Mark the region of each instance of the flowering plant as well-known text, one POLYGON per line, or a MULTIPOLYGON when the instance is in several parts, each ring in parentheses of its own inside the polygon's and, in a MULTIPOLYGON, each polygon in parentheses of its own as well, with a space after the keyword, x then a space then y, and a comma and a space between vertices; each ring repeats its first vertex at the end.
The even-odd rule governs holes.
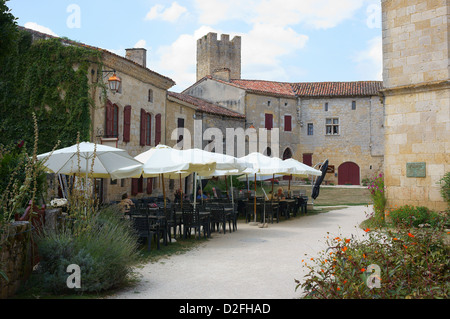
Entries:
POLYGON ((387 200, 385 195, 384 178, 382 172, 380 174, 374 177, 369 183, 368 189, 369 189, 373 202, 374 207, 375 217, 379 222, 384 223, 384 214, 386 202, 387 200))

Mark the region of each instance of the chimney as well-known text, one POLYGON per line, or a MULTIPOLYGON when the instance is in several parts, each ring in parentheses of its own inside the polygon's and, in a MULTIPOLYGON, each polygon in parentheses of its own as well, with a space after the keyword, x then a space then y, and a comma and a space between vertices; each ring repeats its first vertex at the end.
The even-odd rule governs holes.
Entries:
POLYGON ((147 50, 143 48, 134 48, 130 49, 126 49, 126 58, 144 67, 146 67, 146 64, 147 50))
POLYGON ((213 72, 212 77, 214 78, 228 82, 230 82, 231 74, 231 70, 228 68, 222 68, 218 69, 215 69, 213 72))

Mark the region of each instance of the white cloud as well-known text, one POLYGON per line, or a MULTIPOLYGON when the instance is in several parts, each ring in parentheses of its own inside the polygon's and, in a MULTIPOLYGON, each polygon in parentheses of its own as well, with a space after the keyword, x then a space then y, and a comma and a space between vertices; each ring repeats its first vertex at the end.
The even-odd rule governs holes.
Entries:
POLYGON ((24 27, 30 29, 43 33, 57 37, 59 36, 51 30, 51 29, 44 26, 42 26, 34 22, 28 22, 24 24, 24 27))
POLYGON ((368 79, 379 80, 383 80, 382 76, 383 74, 383 65, 382 42, 382 36, 378 36, 368 41, 367 45, 367 49, 356 53, 353 59, 357 64, 356 66, 357 70, 363 78, 368 79))
POLYGON ((134 48, 147 48, 147 45, 146 40, 142 39, 138 41, 134 46, 134 48))
POLYGON ((145 20, 161 20, 171 22, 176 22, 183 14, 187 12, 187 10, 185 7, 181 6, 176 2, 173 2, 171 6, 172 7, 167 8, 167 9, 163 6, 158 4, 152 7, 151 9, 147 14, 145 20))
POLYGON ((199 22, 213 25, 225 21, 237 19, 251 23, 268 23, 273 25, 284 26, 302 24, 315 29, 324 29, 333 28, 343 21, 352 17, 353 15, 363 4, 363 0, 254 0, 242 1, 240 0, 195 0, 195 4, 199 15, 199 22))
POLYGON ((191 34, 182 34, 170 45, 159 47, 150 58, 150 63, 146 63, 152 69, 171 78, 177 83, 177 87, 171 89, 176 91, 180 88, 184 89, 196 82, 196 62, 197 58, 196 54, 197 46, 197 40, 203 36, 210 32, 218 32, 218 31, 206 26, 202 26, 191 34))

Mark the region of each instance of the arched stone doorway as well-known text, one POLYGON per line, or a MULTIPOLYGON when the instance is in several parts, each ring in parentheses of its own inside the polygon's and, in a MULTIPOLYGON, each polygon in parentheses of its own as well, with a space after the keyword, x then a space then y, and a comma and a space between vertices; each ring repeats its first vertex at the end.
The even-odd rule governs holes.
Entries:
MULTIPOLYGON (((289 147, 284 151, 282 159, 284 160, 292 158, 292 152, 290 148, 289 147)), ((284 175, 283 180, 292 180, 292 177, 290 176, 285 176, 284 175)))
POLYGON ((341 185, 360 185, 360 170, 359 166, 355 163, 351 162, 346 162, 342 164, 341 164, 338 169, 338 184, 341 185))

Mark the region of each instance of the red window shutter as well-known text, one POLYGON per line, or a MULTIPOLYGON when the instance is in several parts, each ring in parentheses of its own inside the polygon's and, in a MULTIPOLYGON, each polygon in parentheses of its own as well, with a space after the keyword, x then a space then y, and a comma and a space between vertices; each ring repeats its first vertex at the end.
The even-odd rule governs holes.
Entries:
POLYGON ((155 146, 159 145, 161 141, 161 114, 157 114, 155 117, 155 146))
POLYGON ((130 138, 131 122, 131 106, 129 105, 124 108, 124 117, 123 136, 123 142, 130 142, 130 138))
POLYGON ((107 137, 111 137, 113 134, 113 106, 111 102, 109 101, 107 101, 107 103, 105 107, 106 114, 105 123, 105 136, 107 137))
POLYGON ((152 130, 151 123, 151 114, 149 113, 147 113, 146 120, 146 145, 150 146, 151 144, 151 128, 152 130))
POLYGON ((290 115, 286 115, 285 118, 285 131, 289 132, 292 131, 292 117, 290 115))
POLYGON ((140 146, 144 146, 146 145, 145 141, 146 137, 146 111, 143 109, 141 109, 141 115, 140 132, 140 146))
POLYGON ((132 196, 136 196, 138 193, 138 191, 139 179, 134 178, 132 179, 131 192, 132 196))
POLYGON ((265 114, 265 127, 267 130, 271 130, 273 127, 273 114, 265 114))
POLYGON ((118 122, 119 114, 119 109, 117 105, 115 103, 112 107, 112 133, 111 137, 118 137, 118 132, 119 120, 118 122))
POLYGON ((147 194, 150 195, 152 194, 153 190, 153 178, 147 178, 147 194))

